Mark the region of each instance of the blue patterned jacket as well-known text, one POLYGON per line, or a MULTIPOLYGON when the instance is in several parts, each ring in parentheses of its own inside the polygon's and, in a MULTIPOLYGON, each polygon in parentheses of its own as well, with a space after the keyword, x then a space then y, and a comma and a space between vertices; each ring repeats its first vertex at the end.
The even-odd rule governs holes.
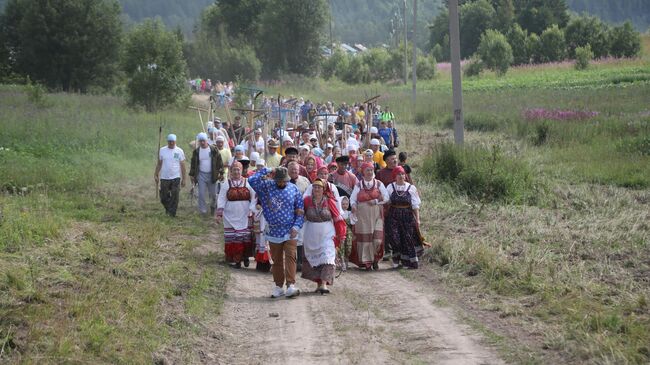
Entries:
POLYGON ((274 180, 267 180, 264 177, 274 170, 270 168, 266 168, 257 172, 248 179, 250 185, 255 191, 261 204, 264 216, 267 221, 267 227, 265 233, 267 239, 272 243, 280 243, 289 240, 291 229, 301 230, 304 220, 304 204, 302 195, 294 184, 288 183, 284 189, 279 188, 274 180))

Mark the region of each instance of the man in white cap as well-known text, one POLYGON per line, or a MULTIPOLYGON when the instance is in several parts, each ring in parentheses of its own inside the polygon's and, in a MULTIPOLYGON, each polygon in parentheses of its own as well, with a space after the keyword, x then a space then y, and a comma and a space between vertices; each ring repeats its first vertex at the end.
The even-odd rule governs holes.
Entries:
POLYGON ((281 138, 282 142, 282 149, 281 153, 283 156, 286 150, 286 149, 293 146, 293 139, 288 135, 286 134, 281 138))
POLYGON ((199 193, 198 196, 198 209, 201 214, 207 214, 208 210, 206 203, 206 193, 210 198, 210 214, 213 216, 216 208, 216 183, 223 179, 223 163, 220 152, 216 146, 208 145, 208 138, 207 134, 202 132, 197 135, 199 146, 193 150, 189 175, 193 184, 198 184, 199 193))
POLYGON ((186 177, 185 158, 184 152, 180 147, 176 146, 176 140, 177 138, 175 134, 169 134, 167 137, 167 146, 161 148, 159 152, 159 156, 154 175, 156 184, 160 183, 160 199, 168 215, 175 217, 178 205, 180 188, 185 186, 186 177))
POLYGON ((370 142, 370 147, 373 152, 373 160, 379 167, 380 168, 385 168, 386 164, 383 158, 384 154, 384 153, 380 151, 381 141, 380 143, 379 139, 373 138, 370 142))
MULTIPOLYGON (((223 176, 224 174, 224 179, 228 178, 229 174, 229 168, 228 163, 232 157, 232 153, 230 149, 225 147, 226 139, 224 136, 218 135, 215 140, 215 144, 220 154, 222 161, 224 165, 224 169, 223 176)), ((218 182, 217 187, 217 194, 218 194, 220 182, 218 182)))

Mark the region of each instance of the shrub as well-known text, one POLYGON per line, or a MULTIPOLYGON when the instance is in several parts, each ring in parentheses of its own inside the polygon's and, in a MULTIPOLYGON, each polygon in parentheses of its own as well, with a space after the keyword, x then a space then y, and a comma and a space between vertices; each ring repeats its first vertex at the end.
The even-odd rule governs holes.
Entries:
POLYGON ((594 55, 589 44, 585 45, 587 46, 581 47, 577 47, 575 50, 575 55, 576 59, 575 68, 578 70, 583 70, 587 69, 591 60, 593 59, 594 55))
POLYGON ((256 57, 255 52, 251 46, 245 45, 244 46, 234 47, 226 47, 220 51, 220 56, 217 58, 219 67, 217 75, 219 79, 226 80, 232 80, 237 79, 251 81, 255 81, 259 78, 262 67, 260 60, 256 57))
POLYGON ((610 42, 608 34, 610 28, 598 18, 590 16, 574 17, 568 24, 564 31, 568 54, 571 59, 577 57, 576 50, 580 47, 591 46, 594 57, 599 58, 608 56, 610 48, 610 42))
POLYGON ((39 107, 43 107, 48 105, 48 102, 46 98, 46 88, 42 84, 38 83, 33 83, 28 75, 26 81, 25 89, 27 96, 28 100, 33 104, 39 107))
POLYGON ((341 78, 347 71, 349 67, 349 59, 347 55, 340 50, 336 49, 331 56, 324 61, 322 67, 322 73, 323 77, 327 80, 333 77, 341 78))
POLYGON ((434 44, 436 45, 432 48, 431 52, 435 60, 444 60, 445 58, 445 56, 441 45, 439 44, 434 44))
POLYGON ((563 60, 566 56, 566 44, 564 34, 562 30, 557 25, 553 25, 545 30, 540 37, 542 56, 542 62, 555 62, 563 60))
POLYGON ((634 57, 639 55, 641 50, 641 45, 640 34, 636 31, 631 23, 628 21, 621 26, 612 28, 610 32, 611 46, 611 55, 618 57, 634 57))
POLYGON ((540 38, 537 34, 533 33, 526 38, 526 48, 528 55, 530 59, 533 63, 538 63, 542 62, 543 58, 542 45, 540 38))
POLYGON ((390 59, 391 57, 388 51, 383 48, 377 47, 370 49, 362 54, 363 61, 368 67, 371 76, 374 81, 385 81, 391 79, 392 71, 390 68, 390 59))
POLYGON ((481 60, 479 58, 473 57, 465 66, 463 70, 463 72, 464 76, 469 77, 479 76, 480 74, 483 70, 485 66, 481 60))
POLYGON ((550 126, 546 123, 535 124, 535 134, 533 137, 533 141, 532 141, 535 146, 540 146, 545 144, 548 140, 550 128, 550 126))
POLYGON ((370 70, 367 64, 364 63, 362 57, 358 56, 352 56, 350 60, 348 68, 345 71, 340 77, 342 81, 352 84, 365 83, 369 82, 370 78, 370 70))
POLYGON ((507 35, 507 39, 512 49, 513 59, 513 64, 515 65, 526 64, 530 62, 530 58, 527 46, 527 32, 521 28, 519 24, 515 23, 509 31, 507 35))
POLYGON ((481 37, 477 52, 477 53, 486 67, 493 70, 500 76, 505 75, 513 60, 513 56, 512 49, 505 36, 496 30, 487 30, 481 37))
POLYGON ((525 203, 532 203, 538 198, 530 168, 519 159, 505 155, 498 146, 487 148, 483 146, 457 146, 450 143, 439 145, 433 149, 432 154, 424 159, 423 169, 426 176, 430 176, 435 180, 449 184, 459 193, 465 194, 471 199, 483 203, 500 202, 520 204, 525 203))
POLYGON ((417 75, 418 79, 432 79, 435 77, 436 69, 436 63, 437 65, 436 59, 430 56, 429 57, 425 56, 418 55, 417 60, 417 75))

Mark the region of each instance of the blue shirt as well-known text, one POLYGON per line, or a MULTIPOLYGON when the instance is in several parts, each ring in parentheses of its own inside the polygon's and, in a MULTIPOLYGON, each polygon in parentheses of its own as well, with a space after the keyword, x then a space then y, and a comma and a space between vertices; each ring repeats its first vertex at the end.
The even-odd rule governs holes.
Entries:
POLYGON ((261 204, 264 216, 267 221, 267 225, 265 233, 266 238, 272 243, 281 243, 290 239, 291 228, 295 228, 297 230, 301 229, 304 221, 304 204, 302 196, 297 187, 293 184, 288 183, 284 189, 280 189, 274 180, 267 180, 264 177, 274 170, 271 168, 263 168, 248 179, 250 185, 255 191, 261 204), (303 214, 296 214, 296 210, 303 211, 303 214))
POLYGON ((378 133, 384 140, 386 145, 389 146, 390 146, 390 142, 391 128, 380 128, 378 129, 378 133))

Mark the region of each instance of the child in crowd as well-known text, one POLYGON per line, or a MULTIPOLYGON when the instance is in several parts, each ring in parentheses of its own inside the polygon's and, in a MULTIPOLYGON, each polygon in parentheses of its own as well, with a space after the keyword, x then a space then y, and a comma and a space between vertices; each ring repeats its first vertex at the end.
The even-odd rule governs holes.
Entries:
POLYGON ((406 152, 400 152, 398 155, 398 161, 399 159, 398 165, 403 167, 407 175, 410 175, 412 170, 410 166, 407 164, 407 160, 408 156, 406 152))

